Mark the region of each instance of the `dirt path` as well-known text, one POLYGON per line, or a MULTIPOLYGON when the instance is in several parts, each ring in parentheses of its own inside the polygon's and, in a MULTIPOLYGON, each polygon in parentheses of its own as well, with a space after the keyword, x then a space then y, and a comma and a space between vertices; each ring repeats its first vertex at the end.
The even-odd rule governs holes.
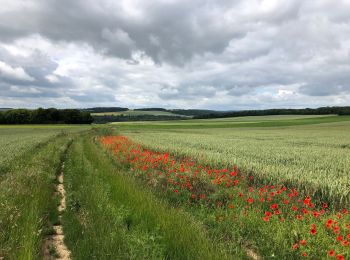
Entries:
MULTIPOLYGON (((44 246, 44 260, 51 260, 55 259, 66 260, 70 260, 70 252, 64 242, 64 235, 63 228, 61 224, 57 225, 53 225, 52 227, 54 231, 54 235, 50 235, 45 239, 44 246)), ((62 165, 60 173, 57 177, 58 184, 56 186, 56 192, 61 198, 58 208, 60 224, 61 222, 62 215, 66 208, 66 197, 65 190, 63 182, 64 180, 64 162, 62 165)))
POLYGON ((259 260, 263 259, 253 250, 248 248, 246 248, 246 252, 248 256, 249 257, 254 260, 259 260))

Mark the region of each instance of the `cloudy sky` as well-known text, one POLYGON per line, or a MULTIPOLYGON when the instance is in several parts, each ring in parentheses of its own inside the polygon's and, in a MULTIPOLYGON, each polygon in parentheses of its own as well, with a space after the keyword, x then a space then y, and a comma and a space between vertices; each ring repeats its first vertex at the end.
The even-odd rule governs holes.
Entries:
POLYGON ((0 107, 81 107, 106 106, 188 108, 204 108, 221 110, 282 107, 314 107, 332 105, 350 105, 350 0, 143 0, 0 0, 0 107))

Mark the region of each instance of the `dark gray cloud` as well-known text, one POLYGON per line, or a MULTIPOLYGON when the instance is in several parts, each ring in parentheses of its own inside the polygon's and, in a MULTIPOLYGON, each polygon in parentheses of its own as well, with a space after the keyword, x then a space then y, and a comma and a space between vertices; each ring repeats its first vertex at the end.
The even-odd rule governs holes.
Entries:
POLYGON ((230 1, 139 1, 100 1, 102 2, 80 0, 76 1, 64 0, 40 0, 34 2, 25 9, 21 7, 18 0, 18 5, 2 14, 0 20, 0 32, 3 40, 11 41, 16 38, 28 36, 36 33, 55 41, 65 41, 86 42, 108 55, 113 55, 124 58, 131 58, 132 50, 141 50, 158 62, 165 61, 182 64, 194 55, 209 52, 217 53, 222 52, 232 38, 243 37, 246 32, 243 24, 238 24, 219 16, 228 9, 235 8, 235 4, 230 1), (13 17, 20 17, 20 19, 13 19, 13 17))
POLYGON ((350 2, 346 0, 335 1, 327 0, 313 1, 291 0, 241 0, 237 1, 221 0, 177 0, 122 0, 118 1, 106 0, 99 1, 87 0, 38 0, 26 1, 14 0, 2 3, 0 11, 0 100, 4 105, 13 106, 27 102, 31 106, 65 101, 63 106, 108 105, 143 106, 206 107, 221 109, 235 109, 253 107, 324 105, 347 105, 350 99, 350 2))

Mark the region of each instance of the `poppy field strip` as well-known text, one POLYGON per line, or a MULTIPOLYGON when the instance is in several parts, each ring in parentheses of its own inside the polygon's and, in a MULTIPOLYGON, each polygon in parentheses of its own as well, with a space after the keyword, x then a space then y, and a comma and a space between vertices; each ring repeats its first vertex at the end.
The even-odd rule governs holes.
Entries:
POLYGON ((336 123, 302 126, 264 128, 258 129, 254 128, 236 129, 205 129, 169 129, 165 131, 161 129, 147 130, 147 127, 140 127, 137 131, 132 129, 118 130, 123 134, 153 150, 166 150, 181 156, 195 157, 212 165, 222 167, 237 165, 246 172, 253 172, 256 177, 268 179, 272 182, 284 182, 299 188, 324 200, 330 201, 334 205, 338 204, 350 206, 350 180, 349 176, 350 168, 350 122, 340 122, 336 123))
MULTIPOLYGON (((163 200, 156 197, 149 189, 132 178, 123 164, 119 165, 109 153, 102 150, 98 138, 95 143, 92 133, 76 139, 69 150, 65 164, 65 184, 67 196, 67 207, 62 220, 65 231, 65 242, 72 254, 72 259, 199 259, 233 259, 226 255, 224 251, 209 239, 202 223, 198 221, 190 214, 178 208, 173 208, 163 200)), ((241 259, 241 256, 234 255, 234 259, 241 259)))
MULTIPOLYGON (((175 204, 196 211, 203 210, 215 217, 215 225, 228 227, 239 226, 246 231, 230 231, 232 235, 239 233, 244 239, 251 240, 263 257, 273 256, 288 257, 311 257, 316 258, 335 257, 339 259, 348 258, 350 253, 349 245, 350 237, 350 217, 346 208, 336 211, 329 202, 323 202, 313 196, 299 192, 297 188, 276 183, 271 183, 269 179, 257 178, 253 175, 242 172, 237 167, 229 168, 219 168, 212 165, 199 164, 193 157, 180 158, 169 152, 152 151, 124 136, 106 136, 101 138, 102 144, 113 152, 118 161, 130 167, 130 174, 140 179, 150 187, 159 190, 175 204)), ((222 231, 227 235, 229 231, 222 231)))

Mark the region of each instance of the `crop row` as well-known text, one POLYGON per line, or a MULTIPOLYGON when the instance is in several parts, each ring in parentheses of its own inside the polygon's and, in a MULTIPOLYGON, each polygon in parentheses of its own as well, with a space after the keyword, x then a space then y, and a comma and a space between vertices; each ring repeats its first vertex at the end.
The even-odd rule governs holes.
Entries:
MULTIPOLYGON (((168 152, 155 152, 135 143, 125 136, 110 136, 101 138, 102 143, 113 151, 119 161, 128 164, 134 176, 141 179, 151 187, 162 190, 170 200, 177 204, 197 210, 205 208, 208 216, 215 216, 215 225, 228 227, 235 226, 247 230, 246 234, 240 234, 246 239, 251 239, 263 256, 299 257, 304 256, 310 256, 315 258, 334 257, 342 259, 349 255, 350 227, 350 220, 347 208, 336 212, 328 202, 322 202, 310 195, 305 195, 293 187, 275 183, 240 172, 238 168, 220 168, 209 165, 198 164, 194 159, 190 158, 179 159, 168 152), (257 227, 254 232, 258 234, 255 238, 250 229, 257 227), (277 235, 276 240, 270 236, 274 233, 277 235)), ((226 229, 223 234, 228 234, 226 229)), ((232 231, 231 235, 238 231, 232 231)))
POLYGON ((350 205, 350 180, 348 176, 350 169, 350 137, 349 133, 350 125, 347 121, 333 125, 318 125, 298 127, 261 129, 247 128, 243 131, 239 129, 170 130, 165 132, 157 130, 150 131, 124 132, 127 136, 153 150, 167 150, 179 156, 195 157, 204 162, 222 167, 231 167, 238 164, 241 169, 247 172, 253 172, 256 177, 267 178, 272 182, 292 183, 297 187, 324 200, 328 200, 341 205, 350 205))

